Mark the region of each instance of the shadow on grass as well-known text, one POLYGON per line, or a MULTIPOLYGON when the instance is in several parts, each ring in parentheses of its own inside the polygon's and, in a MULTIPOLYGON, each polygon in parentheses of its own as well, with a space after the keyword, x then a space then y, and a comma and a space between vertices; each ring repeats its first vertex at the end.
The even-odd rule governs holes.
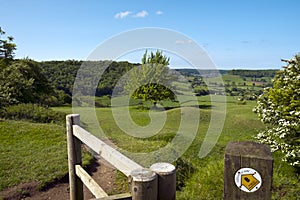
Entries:
MULTIPOLYGON (((99 163, 97 162, 97 158, 94 157, 87 147, 83 145, 82 148, 82 152, 83 156, 82 161, 82 165, 83 167, 89 175, 92 175, 95 171, 96 173, 98 166, 99 168, 99 163)), ((58 184, 65 183, 69 183, 69 173, 67 173, 61 177, 58 177, 51 181, 52 182, 47 182, 43 184, 38 186, 38 190, 42 191, 46 191, 54 187, 58 184)))
POLYGON ((135 106, 130 108, 134 110, 145 111, 149 111, 150 109, 156 111, 165 111, 174 109, 184 107, 192 107, 202 109, 210 109, 214 106, 210 105, 190 105, 186 106, 169 106, 157 107, 159 106, 155 107, 150 107, 152 108, 145 106, 135 106))
POLYGON ((174 164, 176 168, 176 190, 177 190, 181 191, 185 186, 186 181, 195 173, 195 169, 192 164, 192 163, 188 161, 181 158, 179 158, 174 164))
POLYGON ((189 107, 193 107, 201 109, 210 109, 213 107, 210 105, 193 105, 189 107))

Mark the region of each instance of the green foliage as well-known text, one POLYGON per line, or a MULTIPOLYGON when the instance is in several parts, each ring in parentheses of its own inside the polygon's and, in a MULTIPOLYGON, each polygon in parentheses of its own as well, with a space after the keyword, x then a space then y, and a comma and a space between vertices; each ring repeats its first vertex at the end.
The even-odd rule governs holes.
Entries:
POLYGON ((7 39, 1 39, 1 36, 4 35, 5 35, 5 33, 0 26, 0 58, 3 59, 12 59, 14 55, 14 51, 16 50, 16 45, 17 44, 13 43, 14 38, 12 36, 8 36, 7 39))
POLYGON ((175 161, 174 165, 176 169, 176 190, 177 190, 181 191, 186 185, 186 183, 191 176, 195 173, 195 168, 192 163, 188 160, 185 160, 181 158, 180 158, 175 161))
MULTIPOLYGON (((91 79, 94 74, 100 71, 104 70, 104 71, 99 82, 94 84, 99 86, 97 86, 95 96, 102 96, 111 95, 114 88, 118 80, 130 69, 135 65, 131 63, 127 62, 103 61, 95 61, 97 62, 85 61, 68 60, 66 61, 49 61, 39 62, 38 64, 41 69, 43 74, 47 77, 53 88, 54 88, 58 91, 63 91, 67 95, 66 98, 72 95, 73 87, 77 72, 80 68, 82 66, 81 70, 85 70, 82 72, 86 75, 82 81, 82 84, 78 83, 83 87, 81 90, 84 94, 82 95, 87 95, 83 92, 89 92, 88 88, 91 86, 87 83, 92 83, 96 80, 91 79), (107 69, 102 69, 105 67, 107 69)), ((69 103, 66 100, 65 103, 69 103)))
POLYGON ((129 77, 124 88, 130 94, 133 99, 141 99, 144 101, 150 101, 155 104, 159 101, 167 99, 175 100, 175 94, 171 90, 171 85, 170 83, 171 77, 169 74, 169 67, 168 69, 169 62, 169 58, 163 55, 161 51, 156 51, 155 55, 152 51, 148 56, 147 51, 146 51, 142 59, 142 64, 140 67, 136 67, 131 70, 129 77))
MULTIPOLYGON (((84 61, 68 60, 66 61, 52 61, 36 62, 42 71, 42 73, 48 80, 51 85, 54 89, 54 93, 44 99, 45 104, 50 105, 59 105, 71 103, 71 97, 75 78, 79 68, 83 69, 81 66, 85 66, 83 71, 86 75, 82 81, 80 91, 83 93, 80 95, 91 95, 90 84, 96 82, 90 78, 96 73, 99 73, 99 71, 104 70, 98 83, 95 93, 95 95, 99 97, 104 96, 110 96, 120 78, 130 70, 139 65, 126 62, 102 61, 92 62, 84 61), (96 70, 92 71, 93 66, 97 65, 96 70)), ((256 78, 264 75, 270 75, 273 73, 265 73, 264 70, 259 70, 251 71, 256 77, 246 77, 247 73, 242 70, 237 70, 232 76, 231 71, 220 70, 222 77, 225 82, 226 94, 233 96, 241 96, 245 99, 251 100, 255 99, 261 93, 263 85, 268 85, 272 77, 266 77, 256 78), (255 87, 251 86, 255 80, 255 87)), ((204 95, 209 93, 219 94, 219 92, 214 85, 215 81, 214 77, 218 74, 216 70, 200 70, 200 74, 206 78, 210 87, 210 91, 206 88, 206 84, 199 75, 199 71, 192 69, 179 69, 178 71, 186 76, 191 77, 191 83, 194 88, 197 95, 204 95), (200 88, 196 86, 201 86, 200 88)), ((147 65, 154 65, 156 53, 145 54, 143 60, 152 64, 147 65)), ((168 83, 164 82, 160 84, 168 87, 159 86, 155 86, 159 91, 169 90, 166 95, 172 94, 172 99, 174 96, 170 90, 168 83)), ((162 55, 159 55, 157 61, 169 60, 162 55)), ((145 92, 142 87, 137 90, 135 94, 145 92)), ((148 72, 144 69, 135 69, 136 73, 143 71, 148 72)), ((144 88, 152 87, 154 85, 150 84, 144 88)), ((144 95, 135 98, 143 99, 144 95)), ((130 83, 133 87, 137 83, 130 83)), ((167 98, 161 96, 162 100, 167 98)), ((120 93, 124 90, 121 89, 118 93, 120 93)), ((160 73, 163 75, 168 74, 167 73, 160 73)), ((131 78, 132 82, 136 78, 131 78)), ((143 78, 139 77, 141 82, 143 78)), ((149 72, 149 76, 153 75, 149 72)))
POLYGON ((0 113, 0 117, 6 119, 20 120, 24 120, 33 122, 46 123, 56 123, 62 125, 65 123, 65 114, 61 112, 55 111, 49 108, 42 107, 34 104, 20 104, 16 105, 13 105, 2 108, 1 112, 0 113))
POLYGON ((49 61, 39 62, 38 64, 40 68, 42 73, 48 80, 55 89, 64 91, 65 94, 71 95, 76 74, 83 62, 82 61, 68 60, 66 61, 49 61))
POLYGON ((27 59, 22 60, 12 61, 8 63, 3 61, 1 65, 0 78, 0 98, 1 100, 0 107, 13 104, 20 103, 35 103, 44 104, 49 96, 53 91, 46 78, 41 74, 40 69, 34 61, 27 59))
POLYGON ((194 90, 196 96, 200 96, 207 95, 210 93, 206 84, 203 80, 203 78, 199 76, 195 76, 197 77, 194 77, 192 81, 190 81, 191 85, 194 90))
POLYGON ((111 103, 111 100, 109 96, 104 96, 100 97, 95 97, 95 106, 98 107, 110 107, 111 103))
POLYGON ((273 84, 273 88, 266 88, 263 94, 258 98, 258 104, 255 108, 254 111, 258 113, 260 119, 266 126, 266 130, 261 132, 256 137, 263 143, 269 144, 273 151, 279 150, 285 154, 284 160, 296 167, 300 168, 300 56, 298 55, 292 59, 287 61, 287 66, 286 66, 276 74, 273 84))
POLYGON ((231 96, 236 96, 243 99, 248 100, 256 100, 259 95, 262 94, 264 88, 272 85, 271 81, 274 77, 274 75, 277 70, 219 70, 221 71, 213 70, 199 70, 199 71, 191 69, 178 69, 177 71, 184 74, 189 81, 191 85, 194 89, 195 95, 200 96, 210 94, 217 94, 231 96), (224 83, 217 83, 217 80, 221 74, 224 83), (222 90, 220 90, 220 86, 225 88, 225 92, 222 90))
MULTIPOLYGON (((113 61, 115 62, 111 62, 102 75, 98 85, 97 90, 95 95, 98 96, 100 96, 111 95, 113 90, 115 87, 120 78, 131 69, 135 66, 137 66, 137 64, 133 64, 125 61, 117 62, 113 61)), ((122 91, 117 91, 120 92, 122 91)))
POLYGON ((194 91, 196 94, 196 96, 208 95, 210 93, 207 87, 208 86, 196 86, 195 88, 194 86, 194 91))

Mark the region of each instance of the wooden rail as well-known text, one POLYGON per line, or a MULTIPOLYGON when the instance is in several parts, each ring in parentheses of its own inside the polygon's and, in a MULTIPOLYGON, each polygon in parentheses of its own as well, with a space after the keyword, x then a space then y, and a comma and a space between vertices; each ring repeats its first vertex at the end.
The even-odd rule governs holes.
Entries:
POLYGON ((73 133, 75 137, 76 137, 91 148, 91 149, 97 153, 103 158, 108 161, 116 168, 128 177, 133 169, 138 169, 143 168, 143 167, 125 156, 116 150, 99 139, 85 130, 79 126, 78 125, 74 125, 73 127, 74 131, 73 133))
POLYGON ((174 200, 176 192, 176 177, 175 168, 172 164, 166 163, 155 163, 149 170, 130 159, 85 130, 80 127, 80 116, 77 114, 66 115, 67 140, 68 142, 68 156, 70 191, 70 200, 83 200, 83 183, 90 190, 97 200, 108 200, 112 199, 153 200, 161 199, 170 200, 174 200), (109 196, 106 193, 89 175, 81 166, 82 162, 81 154, 81 146, 83 142, 86 145, 128 177, 131 186, 130 193, 121 194, 109 196))
POLYGON ((80 165, 76 165, 75 167, 76 171, 76 174, 86 186, 96 198, 108 197, 106 196, 108 196, 104 190, 98 185, 80 165))

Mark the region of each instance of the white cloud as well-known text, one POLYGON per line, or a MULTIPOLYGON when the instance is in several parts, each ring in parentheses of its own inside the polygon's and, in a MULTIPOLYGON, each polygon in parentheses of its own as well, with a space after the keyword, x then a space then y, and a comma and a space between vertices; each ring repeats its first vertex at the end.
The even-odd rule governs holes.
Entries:
POLYGON ((194 42, 191 40, 177 40, 176 39, 175 44, 191 44, 194 42))
POLYGON ((146 17, 148 14, 148 12, 144 10, 135 14, 135 17, 142 18, 146 17))
POLYGON ((159 10, 155 12, 157 13, 155 14, 160 15, 164 13, 160 10, 159 10))
POLYGON ((123 11, 125 12, 120 12, 114 15, 116 16, 113 16, 117 19, 121 19, 126 17, 130 15, 132 13, 129 11, 123 11))
POLYGON ((182 40, 176 40, 175 43, 178 44, 183 44, 186 43, 182 40))

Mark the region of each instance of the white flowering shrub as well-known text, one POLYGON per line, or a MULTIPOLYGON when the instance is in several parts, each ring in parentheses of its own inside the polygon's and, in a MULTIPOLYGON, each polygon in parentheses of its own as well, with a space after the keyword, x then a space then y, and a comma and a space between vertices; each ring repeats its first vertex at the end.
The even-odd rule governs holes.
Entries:
POLYGON ((254 112, 256 112, 261 120, 266 126, 266 130, 259 133, 256 137, 261 143, 268 144, 273 152, 278 150, 284 153, 284 157, 283 160, 300 169, 300 55, 296 55, 293 59, 286 61, 287 65, 277 73, 273 81, 273 87, 265 89, 263 94, 258 97, 258 105, 254 108, 254 112))

